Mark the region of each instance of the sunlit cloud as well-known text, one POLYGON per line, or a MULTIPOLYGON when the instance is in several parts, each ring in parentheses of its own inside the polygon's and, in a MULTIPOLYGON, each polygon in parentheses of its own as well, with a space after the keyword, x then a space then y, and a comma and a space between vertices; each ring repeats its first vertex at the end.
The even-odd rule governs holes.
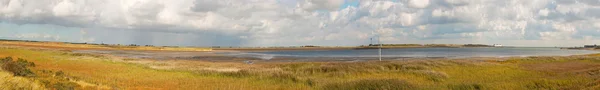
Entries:
MULTIPOLYGON (((73 34, 80 36, 73 40, 68 39, 74 36, 60 35, 58 40, 96 42, 111 42, 108 40, 119 40, 121 44, 128 42, 142 44, 173 45, 195 45, 268 46, 291 45, 353 45, 368 44, 369 38, 375 36, 374 32, 385 29, 385 42, 390 43, 492 43, 496 44, 500 43, 520 45, 535 45, 537 44, 519 41, 538 41, 560 43, 565 40, 570 40, 572 45, 586 44, 593 40, 600 39, 600 12, 600 3, 596 0, 41 0, 0 0, 0 21, 4 23, 23 25, 51 25, 72 28, 81 28, 86 29, 85 33, 73 34), (114 32, 125 33, 118 37, 102 34, 111 34, 101 32, 114 32), (178 37, 162 37, 179 35, 183 35, 178 37)), ((18 33, 20 38, 33 37, 43 37, 47 35, 32 35, 14 30, 3 30, 7 32, 18 33)))

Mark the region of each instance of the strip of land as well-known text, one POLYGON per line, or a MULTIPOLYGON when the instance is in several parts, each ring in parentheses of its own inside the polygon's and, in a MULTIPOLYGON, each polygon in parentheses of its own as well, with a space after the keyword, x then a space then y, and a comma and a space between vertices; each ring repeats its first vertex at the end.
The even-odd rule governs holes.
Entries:
POLYGON ((57 42, 43 41, 36 41, 14 40, 4 40, 0 39, 0 45, 6 45, 27 47, 50 48, 54 49, 75 50, 130 50, 153 51, 270 51, 293 50, 343 50, 366 49, 377 49, 381 48, 383 49, 406 48, 441 48, 439 47, 448 48, 453 48, 476 47, 495 47, 490 45, 476 44, 381 44, 381 46, 378 44, 374 44, 359 46, 316 46, 308 45, 302 46, 280 47, 222 47, 218 46, 210 47, 190 47, 168 46, 162 46, 142 45, 129 44, 131 45, 110 44, 82 43, 57 42))

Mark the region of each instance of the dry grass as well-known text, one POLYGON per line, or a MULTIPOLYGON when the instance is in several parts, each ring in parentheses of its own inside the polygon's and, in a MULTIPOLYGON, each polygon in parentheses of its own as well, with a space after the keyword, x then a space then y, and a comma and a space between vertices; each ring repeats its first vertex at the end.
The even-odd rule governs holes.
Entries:
POLYGON ((11 56, 17 58, 23 58, 33 62, 37 65, 33 70, 40 70, 61 71, 72 80, 84 82, 81 86, 100 87, 115 89, 386 89, 510 89, 597 89, 600 72, 595 72, 599 69, 600 59, 594 56, 576 57, 539 57, 517 58, 498 60, 488 59, 479 61, 475 60, 430 60, 367 62, 301 62, 244 64, 240 62, 211 62, 176 60, 157 61, 153 60, 127 59, 109 56, 81 55, 60 51, 45 51, 11 48, 0 48, 0 57, 11 56), (402 84, 403 86, 397 87, 390 84, 402 84), (548 68, 536 68, 538 67, 550 67, 548 68))
POLYGON ((285 88, 289 86, 294 86, 299 89, 303 88, 303 85, 297 85, 293 83, 283 83, 283 84, 265 81, 254 78, 232 78, 220 75, 220 74, 213 75, 209 74, 200 74, 192 72, 172 70, 159 70, 150 68, 147 66, 110 60, 110 59, 85 56, 73 56, 70 54, 64 54, 64 52, 50 51, 36 51, 20 49, 10 49, 4 48, 0 50, 0 56, 11 56, 30 60, 36 64, 35 70, 42 70, 63 71, 67 74, 80 80, 96 84, 100 84, 108 86, 112 88, 129 89, 221 89, 225 88, 236 89, 258 89, 281 88, 285 88), (72 58, 79 58, 77 59, 70 59, 72 58))
POLYGON ((42 84, 33 80, 23 77, 15 77, 11 74, 7 72, 0 70, 0 87, 4 90, 42 90, 46 89, 42 86, 42 84))
POLYGON ((564 72, 568 73, 569 72, 575 72, 584 71, 589 69, 593 69, 599 67, 600 67, 600 64, 596 63, 592 63, 576 61, 569 61, 567 62, 552 62, 548 63, 530 64, 524 64, 520 65, 528 69, 540 71, 551 72, 558 72, 556 73, 564 72))

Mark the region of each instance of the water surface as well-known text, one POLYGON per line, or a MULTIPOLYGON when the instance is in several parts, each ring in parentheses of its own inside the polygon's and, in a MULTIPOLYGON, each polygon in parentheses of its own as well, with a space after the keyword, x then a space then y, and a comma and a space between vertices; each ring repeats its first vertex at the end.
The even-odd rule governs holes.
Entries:
MULTIPOLYGON (((378 60, 378 49, 366 49, 364 50, 322 50, 300 51, 279 51, 257 52, 177 52, 173 51, 167 52, 141 51, 111 50, 79 50, 73 52, 80 53, 107 54, 129 58, 164 60, 193 60, 216 61, 244 61, 251 60, 295 62, 302 61, 355 61, 378 60)), ((481 57, 514 57, 537 56, 561 56, 578 55, 600 53, 599 51, 583 50, 570 50, 555 48, 406 48, 402 49, 382 49, 382 57, 386 60, 403 60, 410 59, 433 58, 458 58, 481 57)))
MULTIPOLYGON (((410 57, 414 58, 423 57, 443 57, 456 58, 479 57, 509 57, 540 56, 562 56, 577 55, 599 53, 598 51, 582 50, 569 50, 557 48, 407 48, 403 49, 382 49, 382 57, 410 57)), ((291 57, 378 57, 378 49, 367 49, 363 50, 329 50, 307 51, 281 51, 259 52, 251 52, 251 54, 276 57, 280 56, 291 57)))

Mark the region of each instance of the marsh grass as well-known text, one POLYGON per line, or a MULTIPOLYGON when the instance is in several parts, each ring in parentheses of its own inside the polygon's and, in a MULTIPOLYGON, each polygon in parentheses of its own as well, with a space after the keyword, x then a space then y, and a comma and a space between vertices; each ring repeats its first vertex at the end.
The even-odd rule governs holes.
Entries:
POLYGON ((412 90, 417 89, 415 86, 405 81, 396 79, 369 79, 365 80, 361 80, 346 82, 336 83, 328 84, 322 87, 323 90, 412 90))
MULTIPOLYGON (((79 84, 70 81, 71 78, 67 76, 64 72, 60 71, 53 73, 52 71, 48 70, 30 70, 29 67, 35 67, 35 63, 27 61, 27 60, 20 58, 19 57, 16 61, 11 58, 13 57, 6 57, 2 59, 0 59, 0 66, 2 66, 2 70, 5 70, 12 73, 15 77, 21 77, 30 78, 37 82, 42 86, 49 89, 62 90, 73 90, 81 86, 77 85, 79 84)), ((23 83, 21 84, 25 84, 27 83, 23 83)))
POLYGON ((51 89, 62 90, 74 90, 79 88, 83 88, 78 84, 74 82, 72 82, 73 78, 74 80, 75 78, 69 76, 62 71, 58 71, 44 70, 40 70, 35 72, 39 75, 37 77, 33 77, 37 80, 43 85, 47 88, 51 89))
POLYGON ((16 77, 13 75, 11 73, 0 70, 0 85, 1 89, 6 90, 42 90, 47 89, 40 83, 25 77, 16 77))
POLYGON ((529 85, 528 83, 526 87, 530 89, 538 89, 553 90, 566 89, 573 88, 568 86, 568 83, 572 83, 568 81, 561 81, 551 80, 541 79, 539 80, 533 80, 529 85))
POLYGON ((448 85, 448 89, 453 90, 479 90, 486 89, 480 84, 475 83, 467 84, 464 83, 460 84, 452 84, 448 85))
MULTIPOLYGON (((573 89, 592 88, 597 86, 597 78, 570 72, 549 72, 536 70, 522 66, 526 64, 543 65, 550 63, 581 62, 596 64, 600 64, 600 59, 594 56, 578 57, 536 57, 516 58, 500 61, 447 60, 392 61, 386 61, 378 62, 374 61, 360 62, 306 62, 284 63, 269 63, 248 65, 256 68, 242 68, 238 71, 216 71, 197 69, 186 70, 178 69, 159 69, 150 67, 156 65, 166 66, 173 65, 217 66, 221 63, 198 63, 201 61, 190 61, 183 64, 169 64, 161 63, 147 64, 135 63, 136 59, 126 60, 110 60, 113 58, 93 55, 80 55, 62 51, 36 51, 24 49, 0 48, 0 56, 11 56, 26 59, 35 63, 36 67, 31 68, 40 77, 60 77, 58 78, 37 78, 37 80, 46 80, 55 82, 48 85, 41 83, 45 86, 72 86, 73 84, 60 81, 79 80, 95 84, 108 86, 113 89, 247 89, 314 89, 337 90, 372 90, 421 89, 464 90, 497 89, 573 89), (45 72, 39 70, 50 70, 45 72)), ((232 64, 228 67, 237 67, 245 64, 232 64)))

